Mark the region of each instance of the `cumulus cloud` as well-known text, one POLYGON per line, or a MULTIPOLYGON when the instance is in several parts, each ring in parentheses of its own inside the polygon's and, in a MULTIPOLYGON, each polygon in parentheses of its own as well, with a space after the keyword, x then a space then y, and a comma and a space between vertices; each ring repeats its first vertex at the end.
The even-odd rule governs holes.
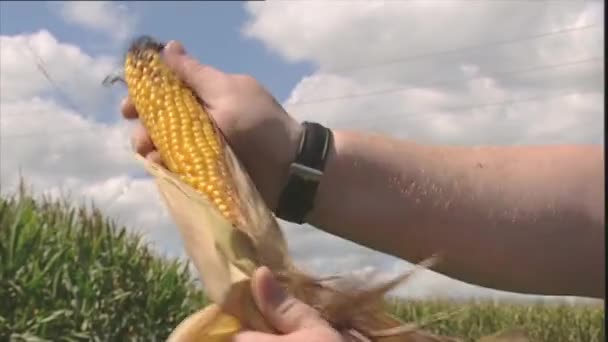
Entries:
POLYGON ((316 120, 337 128, 364 129, 424 141, 477 144, 549 143, 567 142, 578 143, 602 141, 603 99, 603 9, 599 3, 509 2, 480 2, 464 5, 458 2, 409 2, 339 3, 308 2, 293 4, 284 2, 250 3, 247 7, 252 16, 244 31, 248 36, 258 38, 287 59, 313 61, 320 70, 306 77, 296 86, 286 104, 287 108, 300 119, 316 120))
POLYGON ((102 87, 100 82, 108 72, 116 69, 118 63, 110 57, 88 55, 76 46, 60 42, 49 32, 45 30, 28 35, 0 36, 0 86, 0 110, 2 116, 0 122, 0 180, 2 194, 12 193, 22 176, 35 193, 56 196, 67 196, 77 202, 95 204, 119 223, 143 233, 145 239, 156 245, 160 251, 173 256, 182 256, 180 240, 162 203, 158 197, 155 185, 149 178, 135 177, 142 171, 135 161, 128 141, 130 124, 109 118, 118 116, 117 102, 118 94, 102 87), (113 107, 116 113, 107 113, 113 107), (86 109, 95 108, 95 113, 86 109), (40 70, 37 62, 43 64, 40 70), (51 79, 45 78, 45 72, 51 79))
MULTIPOLYGON (((603 8, 596 3, 476 2, 464 6, 456 2, 407 2, 274 2, 245 4, 252 18, 244 29, 248 36, 260 40, 290 61, 307 60, 319 65, 319 70, 303 78, 293 91, 285 107, 299 119, 316 120, 335 127, 376 131, 400 137, 437 142, 495 144, 600 141, 602 134, 603 69, 601 61, 527 73, 496 73, 502 71, 569 62, 600 55, 603 59, 602 40, 603 8), (600 26, 545 38, 461 53, 444 54, 394 63, 382 63, 398 57, 427 52, 444 51, 481 42, 487 42, 598 22, 600 26), (576 94, 533 101, 512 102, 530 97, 552 95, 562 91, 576 94), (305 104, 327 97, 345 97, 341 99, 305 104), (346 70, 361 65, 373 67, 346 70)), ((103 77, 118 66, 118 61, 107 56, 86 54, 76 46, 60 42, 48 31, 28 35, 0 36, 0 62, 1 148, 0 178, 3 193, 16 186, 20 170, 37 191, 58 194, 68 191, 79 199, 94 200, 98 206, 120 223, 141 231, 160 250, 173 256, 185 256, 180 239, 151 179, 134 176, 142 170, 133 160, 128 142, 128 123, 106 119, 118 113, 108 113, 110 103, 116 103, 118 93, 99 87, 103 77), (46 79, 36 63, 36 56, 41 57, 53 83, 46 79)), ((319 275, 379 269, 380 279, 394 276, 410 268, 409 264, 309 227, 282 222, 293 255, 302 267, 319 275)), ((65 20, 119 39, 127 36, 133 22, 116 3, 86 3, 70 2, 61 4, 65 20)), ((414 297, 435 296, 498 296, 496 292, 455 281, 432 272, 423 272, 395 293, 414 297)))
POLYGON ((93 57, 84 53, 75 46, 59 43, 47 30, 29 35, 0 36, 2 48, 0 62, 1 73, 0 82, 2 93, 0 100, 2 107, 3 158, 2 169, 3 185, 7 179, 14 179, 15 172, 20 166, 43 186, 48 186, 68 177, 77 177, 89 181, 104 179, 129 165, 125 146, 126 128, 124 123, 114 124, 102 123, 91 113, 82 108, 105 107, 112 98, 112 94, 101 86, 101 81, 105 75, 116 67, 115 63, 107 57, 93 57), (45 73, 50 79, 45 78, 45 73))
MULTIPOLYGON (((603 38, 603 3, 595 2, 488 1, 484 2, 429 1, 377 2, 292 2, 268 1, 263 3, 250 2, 244 5, 251 17, 243 29, 244 35, 261 41, 269 48, 291 62, 310 62, 317 66, 316 71, 302 79, 295 87, 284 105, 298 120, 314 120, 338 129, 352 129, 375 132, 423 142, 458 144, 518 144, 601 143, 603 136, 603 38)), ((384 277, 394 276, 411 267, 409 263, 381 254, 321 232, 294 227, 287 229, 293 252, 307 266, 318 272, 377 268, 384 277)), ((451 279, 430 271, 425 271, 395 293, 408 296, 484 297, 525 299, 529 297, 485 289, 451 279)))
POLYGON ((291 61, 311 61, 320 69, 300 81, 285 105, 299 119, 315 120, 339 128, 361 129, 424 141, 475 144, 562 143, 602 142, 603 98, 603 3, 528 2, 477 2, 473 3, 408 1, 347 4, 342 2, 250 3, 246 5, 251 17, 244 30, 246 35, 263 41, 267 46, 291 61))
POLYGON ((563 56, 572 56, 572 48, 601 50, 601 44, 597 45, 597 38, 602 37, 603 5, 598 3, 533 2, 522 1, 465 3, 456 1, 444 2, 410 1, 406 2, 363 2, 359 3, 308 1, 295 4, 278 1, 270 1, 263 3, 250 3, 245 6, 252 18, 243 29, 245 34, 263 41, 272 49, 292 61, 312 61, 325 70, 336 70, 359 66, 396 62, 404 57, 410 61, 418 61, 416 67, 427 66, 422 70, 405 67, 393 67, 381 73, 377 70, 371 73, 383 79, 397 71, 428 77, 431 69, 441 73, 448 71, 457 72, 450 64, 426 59, 428 54, 504 40, 577 26, 599 24, 593 36, 583 33, 566 35, 552 39, 544 39, 503 46, 482 46, 467 53, 446 53, 439 56, 450 62, 470 60, 484 61, 490 64, 518 62, 530 63, 531 56, 535 60, 552 59, 563 56))
MULTIPOLYGON (((26 35, 0 36, 0 43, 2 47, 0 66, 2 73, 0 80, 0 86, 2 90, 0 97, 3 103, 30 99, 37 96, 52 98, 73 109, 81 110, 83 115, 89 117, 99 115, 98 108, 104 108, 112 93, 101 86, 101 80, 109 73, 118 67, 118 61, 116 57, 106 56, 99 56, 93 57, 86 54, 77 46, 60 42, 49 32, 44 30, 26 35)), ((26 119, 27 114, 21 114, 21 119, 26 119)))
POLYGON ((64 20, 69 23, 77 25, 90 30, 104 34, 116 41, 121 42, 129 38, 135 28, 137 21, 137 17, 133 12, 129 10, 126 4, 120 2, 104 1, 68 1, 59 3, 57 9, 64 20))

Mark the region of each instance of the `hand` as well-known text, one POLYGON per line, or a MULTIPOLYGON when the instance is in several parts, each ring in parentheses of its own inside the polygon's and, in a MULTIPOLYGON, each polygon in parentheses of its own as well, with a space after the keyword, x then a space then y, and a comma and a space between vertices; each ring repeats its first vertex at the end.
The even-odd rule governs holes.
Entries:
POLYGON ((328 323, 319 316, 316 310, 288 294, 278 283, 268 268, 260 267, 254 274, 251 282, 254 299, 260 311, 271 325, 284 335, 274 335, 263 333, 246 331, 238 334, 234 337, 233 342, 347 342, 348 340, 331 327, 328 323))
MULTIPOLYGON (((286 113, 280 104, 251 76, 227 74, 199 62, 187 54, 180 43, 172 41, 164 48, 163 57, 168 65, 184 82, 190 86, 202 101, 206 104, 208 113, 213 117, 236 154, 241 160, 268 206, 274 210, 281 190, 286 178, 289 165, 294 158, 302 131, 300 124, 286 113)), ((160 158, 146 130, 139 124, 133 133, 132 139, 134 147, 140 155, 160 163, 160 158)), ((127 97, 123 102, 121 110, 126 119, 136 119, 138 115, 132 103, 127 97)))

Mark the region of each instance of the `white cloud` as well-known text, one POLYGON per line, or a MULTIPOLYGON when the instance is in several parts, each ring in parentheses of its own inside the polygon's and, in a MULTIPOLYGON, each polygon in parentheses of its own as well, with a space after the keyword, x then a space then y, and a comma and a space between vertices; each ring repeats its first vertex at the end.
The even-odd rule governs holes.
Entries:
POLYGON ((3 194, 12 192, 17 185, 21 174, 36 193, 42 193, 56 196, 67 195, 76 201, 85 202, 94 201, 96 205, 120 223, 143 233, 145 238, 157 246, 160 250, 173 256, 181 256, 181 243, 169 217, 158 197, 154 183, 148 178, 134 178, 134 174, 141 173, 142 169, 134 160, 129 142, 129 124, 119 119, 116 93, 100 86, 104 76, 117 67, 116 60, 103 56, 89 56, 76 46, 59 42, 47 30, 28 35, 0 36, 0 83, 1 87, 0 106, 1 115, 0 124, 1 143, 0 148, 0 179, 3 194), (44 69, 56 85, 51 84, 36 66, 35 59, 28 56, 30 46, 43 61, 44 69), (85 108, 95 108, 99 113, 92 114, 85 108))
POLYGON ((92 181, 102 179, 124 169, 130 164, 124 143, 127 132, 125 123, 107 124, 96 121, 92 112, 78 110, 84 108, 94 108, 112 101, 112 94, 101 86, 104 75, 117 67, 108 57, 90 57, 75 46, 59 43, 47 30, 29 35, 0 36, 1 51, 0 66, 2 72, 0 77, 2 116, 1 126, 3 135, 2 154, 2 182, 13 179, 19 166, 42 186, 46 187, 68 177, 74 177, 92 181), (52 81, 47 80, 36 64, 36 60, 27 55, 31 48, 41 58, 44 70, 52 81), (66 104, 71 103, 74 109, 66 104))
MULTIPOLYGON (((424 1, 392 2, 333 2, 311 1, 294 3, 278 1, 270 1, 262 3, 248 3, 245 8, 252 14, 252 18, 243 31, 249 36, 260 39, 271 48, 290 60, 297 61, 305 60, 315 62, 324 69, 335 69, 394 60, 400 57, 443 51, 490 42, 503 40, 576 26, 599 23, 594 36, 584 33, 567 35, 505 46, 495 46, 474 50, 467 54, 449 54, 442 56, 450 60, 485 59, 493 65, 502 62, 532 62, 529 57, 554 59, 556 51, 563 55, 572 56, 572 48, 601 51, 601 47, 594 38, 602 37, 603 5, 595 3, 543 2, 512 1, 504 2, 460 2, 454 1, 432 2, 424 1)), ((424 70, 408 70, 428 78, 427 67, 437 72, 451 69, 452 64, 445 65, 423 58, 420 64, 427 66, 424 70)), ((391 67, 388 73, 395 76, 396 67, 391 67)))
MULTIPOLYGON (((407 91, 314 104, 286 107, 299 118, 314 119, 336 127, 357 128, 424 140, 460 143, 494 143, 576 141, 594 141, 601 136, 603 78, 599 63, 530 74, 493 75, 493 71, 560 62, 603 53, 596 42, 604 37, 600 30, 587 30, 541 41, 523 43, 517 48, 504 48, 437 59, 425 58, 378 68, 349 72, 335 71, 340 66, 372 63, 418 52, 444 50, 481 41, 489 41, 587 23, 599 10, 590 8, 573 12, 558 2, 553 11, 537 5, 497 3, 498 8, 477 1, 468 10, 451 2, 416 3, 412 1, 383 3, 301 2, 270 2, 266 4, 247 4, 253 16, 248 32, 289 59, 314 61, 324 70, 305 77, 294 89, 289 102, 313 100, 321 97, 353 94, 408 86, 407 91), (449 108, 475 103, 496 102, 554 91, 589 89, 591 93, 542 101, 458 111, 449 108), (432 80, 452 79, 451 83, 432 85, 432 80)), ((1 144, 0 182, 4 193, 16 184, 19 168, 36 190, 56 193, 68 188, 74 197, 92 199, 105 211, 121 223, 143 232, 161 250, 172 255, 183 255, 180 238, 159 198, 152 180, 132 177, 142 170, 133 160, 128 144, 128 125, 123 122, 101 123, 99 119, 108 116, 109 103, 116 102, 116 93, 100 87, 100 80, 119 65, 114 58, 88 55, 76 46, 57 41, 50 32, 42 31, 31 35, 1 36, 0 68, 1 144), (71 108, 42 75, 30 55, 26 42, 43 58, 47 70, 57 85, 78 108, 71 108)), ((377 267, 386 278, 409 268, 409 264, 310 228, 284 224, 291 250, 298 263, 316 273, 326 275, 377 267)), ((495 295, 494 291, 484 290, 428 272, 395 292, 412 296, 495 295)), ((75 23, 123 39, 111 27, 128 32, 119 22, 133 23, 122 16, 117 25, 106 7, 75 2, 64 4, 64 15, 75 23), (91 22, 95 16, 106 17, 96 24, 91 22)))
POLYGON ((439 142, 493 144, 575 142, 599 142, 603 138, 601 129, 603 92, 602 7, 596 3, 528 2, 480 2, 470 3, 409 1, 347 4, 342 2, 271 2, 246 4, 253 17, 245 28, 246 35, 259 39, 287 59, 312 61, 320 66, 320 71, 303 79, 296 87, 287 102, 287 108, 299 119, 316 120, 335 127, 363 129, 414 139, 439 142), (493 42, 591 24, 598 26, 581 30, 454 53, 432 53, 493 42), (381 64, 399 57, 424 55, 390 64, 381 64), (351 66, 375 66, 379 67, 343 70, 351 66), (537 101, 518 101, 539 96, 544 97, 537 101), (329 97, 344 97, 330 101, 322 101, 329 97), (365 93, 377 93, 372 96, 357 96, 365 93), (578 94, 568 97, 558 96, 569 93, 578 94), (575 64, 567 63, 597 59, 575 64))
MULTIPOLYGON (((52 97, 76 109, 84 110, 83 115, 88 117, 97 115, 96 111, 108 101, 111 92, 101 86, 101 82, 106 75, 118 67, 118 61, 115 57, 103 56, 92 57, 86 54, 77 46, 59 42, 52 34, 45 30, 27 35, 1 36, 0 41, 2 48, 0 66, 2 73, 0 80, 0 99, 4 102, 14 102, 23 99, 28 100, 36 96, 52 97), (46 78, 43 70, 48 72, 50 80, 46 78)), ((21 119, 26 119, 27 114, 22 112, 21 119)))
POLYGON ((291 60, 305 60, 315 62, 322 70, 303 79, 296 87, 287 103, 288 109, 300 119, 315 119, 337 127, 367 129, 409 138, 459 143, 514 143, 549 142, 556 137, 538 128, 548 119, 545 110, 550 109, 552 120, 570 123, 560 128, 562 142, 600 141, 602 133, 592 129, 603 116, 600 109, 603 81, 602 72, 603 7, 596 4, 523 2, 480 2, 464 5, 458 2, 434 2, 396 2, 347 4, 340 2, 316 2, 296 3, 274 2, 246 4, 252 16, 245 30, 247 35, 261 40, 277 52, 291 60), (439 53, 464 47, 534 35, 541 33, 597 23, 595 27, 538 38, 451 53, 439 53), (579 108, 565 98, 550 98, 566 92, 586 92, 580 95, 590 104, 590 113, 586 112, 575 120, 562 120, 579 108), (535 96, 548 96, 546 100, 482 107, 471 110, 467 108, 478 104, 516 101, 535 96), (513 120, 521 111, 526 113, 526 120, 513 120), (351 66, 371 66, 367 68, 347 70, 351 66), (572 62, 584 61, 597 57, 601 59, 567 65, 572 62), (381 64, 402 57, 402 62, 381 64), (345 97, 331 101, 322 101, 329 97, 345 97), (356 96, 367 93, 377 93, 373 96, 356 96), (303 101, 320 102, 296 104, 303 101))
POLYGON ((137 21, 137 16, 129 9, 125 3, 109 1, 66 1, 59 4, 59 12, 64 19, 69 23, 81 26, 81 27, 107 35, 117 42, 122 42, 129 38, 135 28, 137 21))
MULTIPOLYGON (((304 78, 295 86, 285 106, 298 120, 314 120, 335 128, 365 130, 425 142, 458 144, 601 143, 603 136, 603 20, 603 2, 484 1, 478 2, 439 1, 341 2, 304 1, 300 2, 267 1, 263 3, 250 2, 244 5, 251 16, 243 31, 246 36, 262 41, 266 46, 289 61, 309 61, 319 69, 304 78), (586 28, 530 39, 521 38, 574 27, 586 28), (492 43, 518 39, 510 44, 492 43), (588 60, 595 57, 599 59, 567 65, 572 62, 588 60), (486 44, 475 49, 455 50, 486 44)), ((393 276, 411 267, 409 263, 366 249, 324 233, 288 228, 293 254, 313 271, 324 273, 370 268, 378 268, 384 277, 393 276)), ((464 297, 477 296, 516 299, 531 298, 472 286, 427 270, 396 291, 399 295, 464 297)))

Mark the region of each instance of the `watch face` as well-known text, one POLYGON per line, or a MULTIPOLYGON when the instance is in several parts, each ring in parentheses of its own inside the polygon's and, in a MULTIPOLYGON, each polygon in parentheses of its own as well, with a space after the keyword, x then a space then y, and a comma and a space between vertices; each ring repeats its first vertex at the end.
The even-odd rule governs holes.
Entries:
POLYGON ((294 174, 295 174, 306 180, 318 181, 323 174, 323 172, 319 170, 312 168, 306 166, 301 164, 296 163, 292 163, 290 167, 290 171, 294 174))

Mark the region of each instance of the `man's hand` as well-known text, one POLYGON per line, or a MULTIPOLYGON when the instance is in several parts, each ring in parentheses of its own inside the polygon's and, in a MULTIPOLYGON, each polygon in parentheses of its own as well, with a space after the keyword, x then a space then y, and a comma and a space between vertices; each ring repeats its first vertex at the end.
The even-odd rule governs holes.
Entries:
MULTIPOLYGON (((274 210, 290 164, 294 158, 302 131, 300 124, 287 114, 282 107, 256 80, 249 76, 226 74, 209 66, 200 64, 197 60, 187 54, 178 42, 169 42, 163 52, 163 58, 168 65, 184 82, 190 86, 205 105, 208 113, 212 116, 234 150, 245 166, 269 207, 274 210)), ((133 134, 133 144, 138 153, 159 163, 160 158, 147 132, 140 124, 133 134)), ((136 119, 138 115, 132 103, 127 97, 123 102, 122 109, 123 116, 128 119, 136 119)))
POLYGON ((238 342, 344 342, 348 340, 343 337, 318 315, 316 310, 291 296, 280 286, 268 268, 262 267, 256 270, 252 279, 252 292, 258 308, 268 322, 283 335, 274 335, 248 331, 237 334, 233 341, 238 342))

